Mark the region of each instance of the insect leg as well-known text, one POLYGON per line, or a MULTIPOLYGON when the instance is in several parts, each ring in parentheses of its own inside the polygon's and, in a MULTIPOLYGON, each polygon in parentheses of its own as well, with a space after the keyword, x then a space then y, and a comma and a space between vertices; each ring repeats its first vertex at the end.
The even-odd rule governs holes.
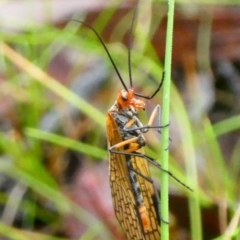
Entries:
MULTIPOLYGON (((140 130, 144 133, 145 133, 150 129, 155 129, 164 128, 169 126, 169 124, 168 124, 161 126, 153 126, 153 122, 160 110, 160 106, 158 104, 154 109, 150 117, 147 125, 143 126, 139 119, 137 118, 136 117, 131 119, 133 122, 133 119, 135 124, 136 122, 137 127, 131 128, 130 127, 133 123, 129 121, 129 122, 123 129, 123 131, 127 132, 131 131, 140 130)), ((160 132, 160 131, 161 130, 157 131, 160 132)))
POLYGON ((153 183, 153 180, 150 178, 144 175, 140 172, 132 167, 128 166, 128 169, 134 172, 138 175, 140 176, 150 183, 154 184, 153 183))
MULTIPOLYGON (((135 152, 130 152, 114 150, 114 146, 112 146, 113 148, 108 150, 112 153, 119 154, 131 156, 136 156, 141 157, 148 161, 148 162, 152 164, 161 170, 169 174, 169 176, 170 176, 178 182, 183 186, 193 192, 193 189, 188 186, 176 177, 169 171, 164 169, 158 162, 154 159, 141 153, 135 152)), ((132 140, 130 139, 126 141, 132 140)))
POLYGON ((138 141, 139 137, 134 137, 129 139, 116 144, 110 147, 109 146, 109 150, 108 148, 109 152, 113 152, 114 150, 112 149, 115 149, 126 146, 127 145, 132 143, 136 143, 137 145, 129 150, 129 149, 125 151, 129 151, 128 152, 139 150, 138 149, 142 147, 138 144, 137 143, 137 139, 138 141))

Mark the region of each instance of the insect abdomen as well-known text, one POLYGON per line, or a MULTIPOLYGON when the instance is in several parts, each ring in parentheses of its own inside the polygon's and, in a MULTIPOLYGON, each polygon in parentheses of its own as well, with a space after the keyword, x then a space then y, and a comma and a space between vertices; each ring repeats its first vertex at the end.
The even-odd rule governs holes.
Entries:
POLYGON ((129 176, 132 187, 132 188, 137 205, 141 220, 144 230, 149 230, 150 228, 150 221, 148 211, 144 203, 143 197, 140 186, 136 176, 136 173, 132 170, 130 169, 134 169, 130 158, 127 162, 127 165, 129 169, 129 176))

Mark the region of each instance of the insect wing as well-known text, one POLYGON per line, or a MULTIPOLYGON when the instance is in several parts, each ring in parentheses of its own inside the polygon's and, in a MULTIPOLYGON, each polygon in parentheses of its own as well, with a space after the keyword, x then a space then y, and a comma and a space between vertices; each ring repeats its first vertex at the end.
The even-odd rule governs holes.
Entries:
MULTIPOLYGON (((112 154, 111 152, 109 159, 109 164, 110 184, 113 201, 114 208, 116 216, 124 232, 129 240, 131 239, 135 240, 144 239, 141 227, 140 219, 139 214, 136 208, 136 202, 133 195, 130 182, 128 178, 128 172, 125 155, 119 154, 112 154)), ((110 146, 122 141, 119 133, 118 128, 110 112, 107 117, 108 142, 110 146)), ((123 152, 123 147, 122 149, 118 149, 123 152)))
MULTIPOLYGON (((147 161, 143 158, 139 157, 126 155, 122 154, 110 153, 109 161, 110 171, 110 184, 112 195, 114 208, 116 216, 120 224, 128 239, 160 240, 158 210, 158 202, 153 183, 146 179, 146 178, 150 178, 150 174, 147 161), (127 160, 131 158, 133 169, 142 174, 145 178, 137 174, 136 175, 137 180, 144 199, 144 207, 140 209, 134 196, 131 183, 129 177, 129 170, 127 164, 127 160)), ((112 114, 109 112, 107 116, 107 129, 109 146, 113 146, 122 141, 120 132, 112 114)), ((120 147, 117 151, 124 152, 124 147, 120 147)), ((143 149, 140 150, 143 154, 143 149)))
MULTIPOLYGON (((149 172, 148 162, 144 158, 133 156, 131 156, 133 168, 138 172, 142 174, 143 176, 136 174, 136 177, 138 181, 143 198, 144 202, 144 206, 146 207, 146 212, 148 219, 146 223, 145 221, 145 226, 143 221, 142 219, 145 238, 145 239, 154 240, 159 240, 160 238, 160 234, 159 230, 160 230, 159 224, 160 226, 159 209, 159 200, 157 196, 158 196, 154 187, 153 183, 147 179, 151 179, 150 170, 149 172)), ((143 147, 136 152, 141 152, 143 155, 144 153, 143 147)))

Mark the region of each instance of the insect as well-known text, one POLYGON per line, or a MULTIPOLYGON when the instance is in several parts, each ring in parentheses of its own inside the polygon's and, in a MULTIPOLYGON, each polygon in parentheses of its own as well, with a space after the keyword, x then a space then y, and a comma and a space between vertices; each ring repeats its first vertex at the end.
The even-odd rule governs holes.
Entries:
MULTIPOLYGON (((130 84, 130 89, 127 88, 110 54, 102 40, 101 41, 106 51, 124 88, 118 95, 117 100, 107 113, 107 122, 106 126, 107 130, 109 155, 109 168, 110 184, 114 208, 116 216, 128 240, 138 240, 142 239, 151 240, 156 240, 160 239, 160 229, 159 204, 158 195, 154 187, 149 170, 148 161, 152 161, 156 163, 154 160, 147 157, 144 152, 145 139, 143 133, 147 132, 150 128, 159 128, 159 126, 155 127, 151 126, 158 110, 159 106, 156 107, 151 116, 147 126, 143 126, 137 116, 139 110, 145 110, 145 103, 134 96, 138 96, 149 99, 153 98, 161 88, 163 80, 156 90, 150 97, 135 93, 132 87, 131 64, 131 55, 130 46, 128 49, 128 60, 130 84)), ((135 15, 136 15, 137 4, 136 4, 133 15, 132 23, 130 31, 130 37, 131 37, 135 15)))
MULTIPOLYGON (((145 155, 144 148, 146 142, 144 135, 149 129, 154 128, 158 130, 167 126, 153 126, 153 122, 159 110, 159 104, 155 107, 146 126, 142 124, 138 117, 138 110, 145 110, 145 103, 136 97, 151 99, 159 92, 162 86, 164 77, 158 87, 151 96, 145 96, 135 92, 132 87, 131 64, 131 55, 130 46, 128 49, 128 64, 129 70, 130 88, 127 87, 105 44, 96 30, 84 22, 78 21, 90 28, 96 35, 100 41, 106 52, 122 84, 124 89, 120 91, 114 104, 108 111, 106 124, 108 140, 109 160, 109 166, 110 184, 114 208, 116 216, 128 240, 160 240, 160 215, 158 195, 153 184, 148 164, 150 163, 165 171, 183 185, 188 187, 177 179, 169 172, 165 170, 152 158, 145 155)), ((133 18, 130 31, 130 38, 131 38, 134 20, 136 15, 137 3, 134 9, 133 18)))
MULTIPOLYGON (((159 209, 159 201, 150 174, 148 164, 147 158, 144 154, 143 146, 145 145, 144 132, 148 131, 151 124, 150 121, 148 127, 143 127, 137 116, 137 111, 145 108, 145 104, 141 100, 134 98, 134 93, 132 89, 127 90, 121 90, 115 103, 108 112, 107 117, 107 129, 110 155, 109 160, 110 168, 110 183, 116 216, 128 239, 138 239, 155 240, 160 239, 159 224, 160 226, 159 209)), ((148 159, 150 162, 153 159, 148 159)), ((154 109, 156 113, 157 108, 154 109)))

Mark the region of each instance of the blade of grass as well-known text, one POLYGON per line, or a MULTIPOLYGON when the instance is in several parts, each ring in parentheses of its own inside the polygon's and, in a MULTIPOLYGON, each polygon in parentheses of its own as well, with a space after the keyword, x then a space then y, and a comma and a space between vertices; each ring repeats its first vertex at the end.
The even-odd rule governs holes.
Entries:
POLYGON ((66 148, 81 152, 81 153, 100 159, 106 159, 107 157, 107 153, 106 151, 94 146, 77 141, 55 134, 47 132, 37 129, 29 128, 25 128, 25 134, 32 137, 50 142, 56 144, 66 147, 66 148))
POLYGON ((198 179, 196 165, 197 167, 196 158, 196 154, 194 144, 194 132, 192 128, 190 120, 182 99, 177 90, 173 86, 171 95, 171 99, 173 103, 171 106, 178 119, 177 119, 182 140, 182 149, 186 167, 186 171, 188 178, 187 186, 188 185, 195 190, 189 196, 190 221, 191 225, 191 239, 198 239, 198 240, 202 239, 201 216, 201 210, 199 200, 199 195, 197 187, 198 185, 198 179))
POLYGON ((0 222, 0 233, 2 237, 7 237, 7 239, 12 240, 17 240, 15 239, 22 240, 28 240, 32 239, 37 240, 66 240, 69 238, 56 237, 44 234, 39 233, 32 231, 28 231, 15 228, 12 227, 7 225, 0 222))
POLYGON ((227 119, 217 123, 213 126, 216 136, 220 136, 224 134, 229 133, 236 130, 240 129, 240 115, 236 115, 238 116, 235 116, 228 118, 227 119))
MULTIPOLYGON (((170 113, 170 89, 171 71, 172 49, 173 30, 174 8, 174 0, 169 0, 168 2, 169 6, 168 10, 167 29, 166 41, 165 62, 165 72, 163 88, 163 100, 162 117, 162 121, 161 121, 163 125, 169 124, 170 120, 169 121, 170 113)), ((161 176, 161 220, 165 220, 161 222, 161 236, 163 240, 169 240, 169 225, 164 221, 168 221, 169 217, 169 208, 168 187, 169 181, 168 176, 169 175, 162 171, 161 176)), ((162 129, 162 160, 161 162, 163 169, 169 170, 168 169, 169 150, 168 152, 169 145, 169 127, 167 127, 162 129)))
POLYGON ((191 239, 202 239, 201 218, 201 210, 199 200, 199 195, 197 187, 198 185, 198 179, 196 165, 197 167, 196 160, 196 154, 194 146, 194 134, 187 111, 181 98, 178 91, 173 86, 171 95, 171 99, 174 104, 171 105, 173 111, 176 115, 178 117, 177 121, 179 122, 179 130, 182 137, 182 146, 186 168, 188 179, 187 185, 194 189, 194 192, 189 195, 190 222, 191 224, 191 239))
MULTIPOLYGON (((59 212, 62 213, 69 213, 76 217, 78 219, 87 226, 93 226, 91 225, 99 222, 95 217, 85 210, 81 208, 78 206, 60 191, 51 187, 42 181, 27 173, 22 171, 16 166, 12 164, 10 164, 6 162, 2 159, 0 158, 1 163, 0 166, 0 173, 2 173, 6 174, 19 181, 23 184, 27 186, 35 191, 42 196, 54 203, 54 205, 59 212)), ((101 224, 102 225, 102 229, 105 227, 101 224)))
POLYGON ((5 56, 10 59, 13 63, 24 71, 26 72, 36 80, 58 95, 64 99, 68 101, 78 108, 85 114, 91 118, 97 123, 101 126, 104 126, 105 120, 105 118, 103 114, 95 108, 93 107, 82 99, 81 99, 75 94, 69 90, 60 83, 51 77, 18 53, 11 48, 9 46, 2 42, 0 42, 0 52, 5 56))

